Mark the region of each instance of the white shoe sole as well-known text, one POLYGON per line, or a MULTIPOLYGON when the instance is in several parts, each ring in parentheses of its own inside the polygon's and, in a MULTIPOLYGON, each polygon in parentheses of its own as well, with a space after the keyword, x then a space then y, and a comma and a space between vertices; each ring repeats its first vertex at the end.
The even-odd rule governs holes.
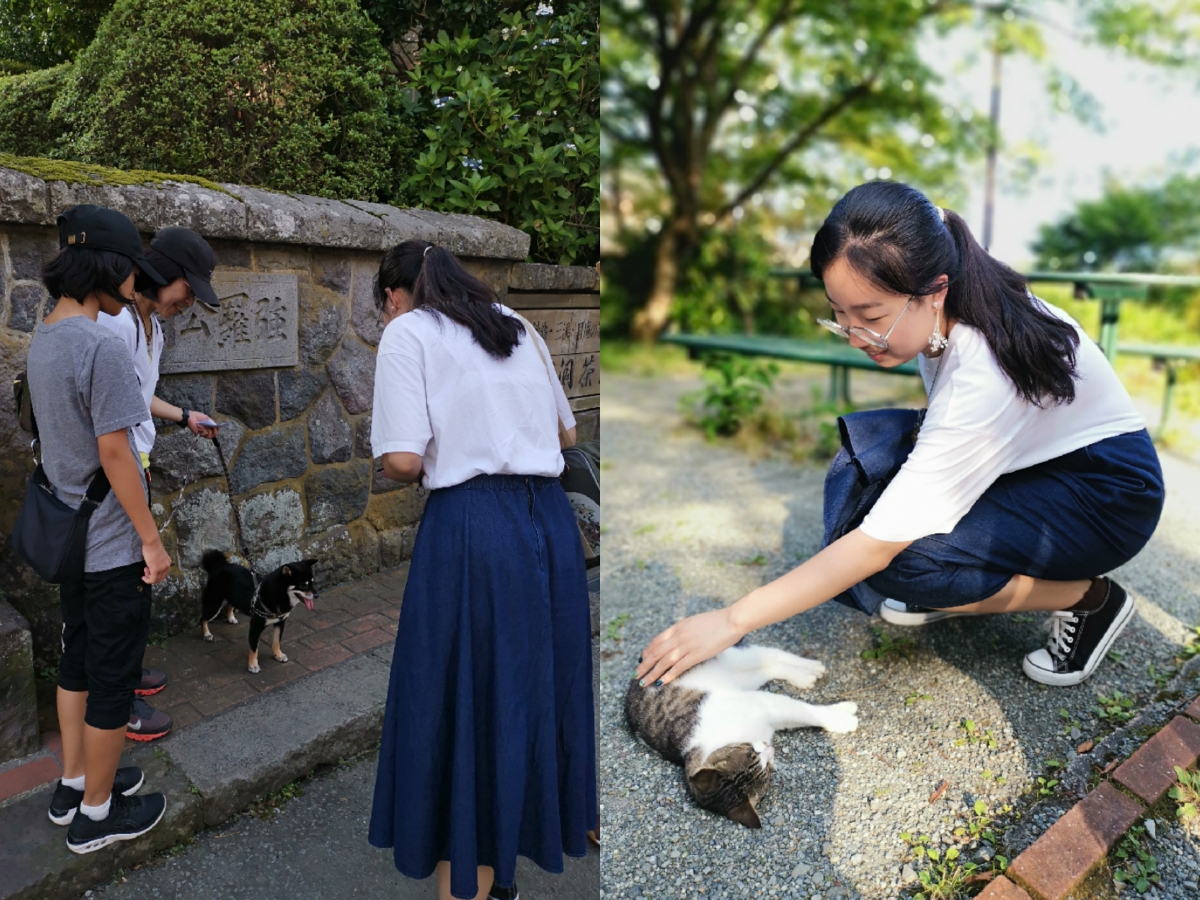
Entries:
MULTIPOLYGON (((61 817, 56 817, 51 810, 49 814, 50 819, 55 825, 64 826, 68 825, 73 821, 79 807, 74 807, 61 817)), ((122 792, 122 796, 133 796, 144 785, 144 772, 141 777, 137 783, 128 789, 122 792)))
POLYGON ((879 614, 883 620, 895 625, 909 627, 922 625, 948 618, 961 616, 980 615, 976 613, 960 612, 953 608, 915 612, 901 612, 889 607, 886 603, 880 606, 879 614))
POLYGON ((1090 676, 1104 658, 1112 644, 1128 625, 1136 608, 1136 603, 1132 597, 1126 594, 1126 607, 1118 616, 1106 637, 1095 650, 1088 665, 1078 672, 1066 673, 1051 672, 1030 664, 1028 656, 1023 660, 1023 671, 1028 677, 1037 682, 1052 686, 1071 686, 1079 684, 1090 676))
POLYGON ((83 854, 90 853, 116 842, 136 839, 153 829, 162 819, 165 814, 166 808, 166 803, 154 822, 139 831, 121 834, 110 834, 78 845, 70 843, 69 836, 67 842, 68 849, 77 854, 83 854))

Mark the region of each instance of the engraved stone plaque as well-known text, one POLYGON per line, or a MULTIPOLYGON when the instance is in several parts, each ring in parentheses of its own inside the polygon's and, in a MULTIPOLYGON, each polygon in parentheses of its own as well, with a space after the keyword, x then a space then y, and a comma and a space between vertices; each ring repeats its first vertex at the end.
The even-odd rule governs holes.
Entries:
POLYGON ((160 370, 163 374, 298 366, 298 279, 296 275, 276 275, 217 272, 211 280, 220 302, 220 310, 212 311, 199 302, 163 324, 165 345, 160 370))

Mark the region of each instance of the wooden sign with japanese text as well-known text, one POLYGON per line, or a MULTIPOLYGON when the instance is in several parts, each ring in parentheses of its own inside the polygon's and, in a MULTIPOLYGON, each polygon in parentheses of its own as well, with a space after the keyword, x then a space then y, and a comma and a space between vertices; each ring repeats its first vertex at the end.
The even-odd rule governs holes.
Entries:
POLYGON ((599 353, 580 353, 552 357, 558 375, 568 399, 589 395, 599 394, 600 376, 599 353))
POLYGON ((216 273, 211 280, 221 306, 214 312, 198 302, 163 324, 165 344, 160 370, 163 374, 296 366, 298 362, 298 276, 242 273, 216 273))

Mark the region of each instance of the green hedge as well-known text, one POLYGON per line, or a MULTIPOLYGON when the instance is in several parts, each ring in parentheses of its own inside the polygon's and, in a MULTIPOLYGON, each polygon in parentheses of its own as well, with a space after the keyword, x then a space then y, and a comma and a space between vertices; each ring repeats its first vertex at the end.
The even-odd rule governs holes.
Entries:
POLYGON ((540 262, 583 265, 595 264, 599 253, 599 87, 598 10, 592 0, 579 1, 502 15, 495 25, 480 36, 440 34, 422 47, 420 61, 410 83, 420 97, 414 112, 427 117, 422 148, 406 186, 427 208, 487 216, 531 233, 531 258, 540 262))
POLYGON ((52 68, 15 75, 0 77, 0 153, 8 153, 18 156, 49 156, 54 155, 62 125, 51 117, 51 109, 55 98, 70 76, 70 65, 63 64, 52 68))
POLYGON ((79 55, 51 113, 67 125, 61 151, 67 158, 125 169, 138 168, 183 172, 208 178, 301 193, 372 200, 402 196, 402 175, 395 167, 413 141, 412 129, 396 116, 393 84, 384 84, 389 61, 373 25, 354 0, 118 0, 89 47, 79 55))

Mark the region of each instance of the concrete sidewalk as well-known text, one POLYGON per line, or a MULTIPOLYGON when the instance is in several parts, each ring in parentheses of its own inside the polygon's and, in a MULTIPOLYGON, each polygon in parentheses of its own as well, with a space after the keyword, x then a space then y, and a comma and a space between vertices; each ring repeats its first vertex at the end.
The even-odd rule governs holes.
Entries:
POLYGON ((24 782, 4 772, 24 792, 0 801, 0 900, 52 900, 75 897, 138 864, 249 807, 254 800, 314 771, 316 767, 376 749, 380 735, 394 638, 407 571, 404 567, 322 593, 313 613, 292 615, 281 647, 290 659, 281 665, 260 648, 261 674, 246 672, 246 619, 237 625, 213 624, 214 642, 205 643, 196 631, 175 636, 149 650, 146 663, 169 673, 169 687, 148 701, 175 717, 173 734, 149 744, 126 743, 129 751, 122 764, 138 765, 147 773, 145 791, 162 791, 169 799, 165 820, 144 837, 80 857, 66 849, 64 829, 49 822, 46 809, 60 771, 53 734, 47 736, 48 748, 27 762, 24 782))

